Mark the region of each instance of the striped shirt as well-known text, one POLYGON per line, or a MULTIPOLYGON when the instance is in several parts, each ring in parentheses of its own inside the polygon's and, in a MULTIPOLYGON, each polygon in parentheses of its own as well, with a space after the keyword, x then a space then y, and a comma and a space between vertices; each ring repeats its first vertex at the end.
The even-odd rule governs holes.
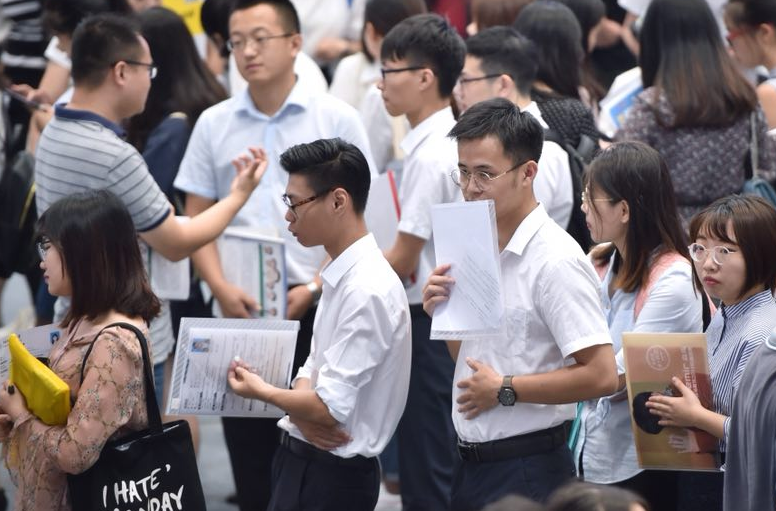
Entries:
POLYGON ((756 294, 743 301, 731 306, 721 305, 719 312, 713 318, 706 332, 715 411, 727 417, 724 426, 724 436, 720 443, 720 451, 725 451, 734 399, 741 377, 752 354, 768 337, 770 333, 776 326, 776 301, 770 291, 767 290, 756 294))
MULTIPOLYGON (((91 112, 67 109, 58 104, 54 117, 43 130, 37 147, 35 169, 37 211, 40 215, 59 199, 69 195, 95 189, 106 189, 114 193, 127 207, 138 232, 149 231, 160 225, 171 212, 171 205, 149 172, 145 162, 135 148, 123 140, 124 130, 114 123, 91 112)), ((167 301, 163 301, 161 315, 154 319, 149 326, 152 353, 154 364, 159 364, 166 359, 174 343, 170 313, 167 301)), ((61 319, 69 303, 61 298, 57 303, 55 319, 61 319)))

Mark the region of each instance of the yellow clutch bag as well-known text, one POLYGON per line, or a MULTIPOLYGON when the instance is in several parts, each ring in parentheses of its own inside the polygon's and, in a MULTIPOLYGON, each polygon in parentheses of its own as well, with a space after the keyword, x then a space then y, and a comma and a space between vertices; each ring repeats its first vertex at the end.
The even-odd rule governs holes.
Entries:
POLYGON ((70 393, 68 385, 49 368, 30 353, 15 334, 11 334, 9 338, 10 364, 10 380, 21 392, 25 398, 30 411, 43 422, 48 425, 62 425, 66 423, 70 410, 70 393))

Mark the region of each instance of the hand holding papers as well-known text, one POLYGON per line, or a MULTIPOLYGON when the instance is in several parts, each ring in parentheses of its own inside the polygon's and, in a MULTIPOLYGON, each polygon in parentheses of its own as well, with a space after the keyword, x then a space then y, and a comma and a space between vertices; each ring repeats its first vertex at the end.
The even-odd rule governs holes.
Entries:
POLYGON ((431 339, 464 340, 481 339, 504 334, 504 309, 494 205, 493 200, 458 203, 442 204, 432 207, 433 235, 437 265, 450 264, 449 276, 453 278, 455 283, 451 288, 448 300, 437 305, 433 313, 431 339))
POLYGON ((215 415, 241 417, 283 417, 284 411, 260 401, 242 398, 230 390, 227 381, 227 372, 236 355, 263 380, 276 387, 285 388, 289 386, 299 323, 295 321, 226 319, 182 318, 171 381, 172 383, 166 413, 175 414, 215 415))
POLYGON ((707 358, 705 334, 681 334, 623 333, 623 351, 625 360, 627 389, 631 411, 632 426, 640 468, 646 469, 715 470, 719 468, 718 440, 710 434, 699 429, 663 425, 659 416, 652 413, 646 402, 653 396, 658 395, 695 397, 706 408, 712 409, 713 400, 707 358))

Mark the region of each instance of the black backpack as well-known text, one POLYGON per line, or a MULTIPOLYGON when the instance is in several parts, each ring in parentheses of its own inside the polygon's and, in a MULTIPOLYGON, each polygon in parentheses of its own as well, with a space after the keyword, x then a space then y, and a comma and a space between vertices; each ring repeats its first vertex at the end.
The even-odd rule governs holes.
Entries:
POLYGON ((585 215, 581 209, 581 197, 583 190, 583 179, 587 164, 591 161, 597 149, 595 141, 586 135, 582 135, 579 146, 575 148, 556 132, 551 129, 544 129, 545 140, 557 143, 568 154, 569 165, 571 176, 573 200, 571 215, 566 230, 579 244, 585 253, 589 251, 593 244, 586 222, 585 215))
POLYGON ((25 273, 38 262, 33 240, 37 215, 35 200, 34 167, 34 157, 26 151, 19 151, 5 168, 0 179, 0 277, 5 278, 16 272, 25 273))

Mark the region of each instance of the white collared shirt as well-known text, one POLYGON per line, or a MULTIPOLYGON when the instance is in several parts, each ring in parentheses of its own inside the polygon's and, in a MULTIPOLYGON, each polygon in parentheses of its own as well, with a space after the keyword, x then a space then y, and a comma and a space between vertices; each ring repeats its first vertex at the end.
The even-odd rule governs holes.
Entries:
MULTIPOLYGON (((560 145, 553 141, 545 140, 543 144, 541 157, 538 162, 538 171, 533 184, 533 189, 536 199, 543 205, 549 216, 565 230, 568 226, 571 216, 573 204, 573 188, 569 164, 568 155, 560 145)), ((550 128, 543 119, 537 103, 532 101, 527 107, 520 111, 533 115, 544 129, 550 128)))
POLYGON ((302 80, 298 80, 283 105, 271 118, 259 111, 255 106, 247 90, 204 111, 195 125, 174 185, 183 192, 217 200, 228 196, 235 171, 230 161, 240 154, 245 153, 248 146, 261 146, 267 153, 269 165, 258 187, 229 225, 257 227, 285 239, 288 284, 292 285, 310 282, 323 262, 325 254, 322 247, 305 248, 288 232, 285 217, 287 209, 281 199, 288 181, 288 174, 279 164, 279 155, 292 146, 317 140, 338 137, 357 146, 364 154, 372 172, 376 174, 365 130, 355 109, 328 94, 314 92, 305 87, 302 80))
POLYGON ((409 304, 422 304, 422 288, 435 266, 435 255, 432 235, 431 206, 438 204, 462 201, 463 197, 460 188, 451 180, 450 172, 458 167, 457 143, 447 136, 455 124, 452 109, 448 107, 435 113, 420 123, 407 134, 400 146, 405 154, 404 166, 399 191, 401 214, 398 231, 413 235, 427 241, 420 254, 418 267, 414 274, 405 284, 409 304))
MULTIPOLYGON (((352 437, 353 441, 331 452, 342 457, 361 455, 369 457, 380 454, 392 436, 404 410, 409 384, 411 353, 411 336, 409 308, 402 284, 377 245, 372 234, 368 234, 354 243, 321 271, 323 283, 322 294, 315 318, 310 354, 295 378, 309 378, 312 386, 331 414, 352 437)), ((295 437, 305 440, 298 428, 285 417, 277 425, 295 437)))
MULTIPOLYGON (((614 253, 600 287, 600 293, 616 356, 618 374, 625 374, 624 360, 622 349, 622 333, 627 332, 702 332, 702 303, 700 294, 694 291, 690 262, 677 261, 667 268, 654 284, 637 319, 633 317, 637 292, 627 293, 618 288, 610 299, 608 291, 611 281, 616 275, 612 272, 614 253)), ((629 479, 640 472, 633 438, 628 400, 623 391, 612 396, 585 402, 582 411, 582 423, 576 448, 575 460, 578 464, 581 452, 585 479, 594 483, 609 484, 629 479)))
MULTIPOLYGON (((465 360, 470 357, 490 365, 500 375, 526 375, 550 372, 575 363, 569 357, 580 350, 596 345, 611 344, 598 293, 599 280, 590 262, 574 239, 553 221, 540 203, 520 224, 500 256, 508 334, 500 339, 489 341, 462 341, 453 379, 456 383, 471 376, 472 372, 465 360)), ((515 388, 519 401, 513 406, 497 406, 468 421, 457 409, 457 399, 462 392, 454 383, 452 417, 459 438, 469 442, 485 442, 545 429, 574 418, 575 404, 552 405, 519 402, 520 387, 515 388)))

